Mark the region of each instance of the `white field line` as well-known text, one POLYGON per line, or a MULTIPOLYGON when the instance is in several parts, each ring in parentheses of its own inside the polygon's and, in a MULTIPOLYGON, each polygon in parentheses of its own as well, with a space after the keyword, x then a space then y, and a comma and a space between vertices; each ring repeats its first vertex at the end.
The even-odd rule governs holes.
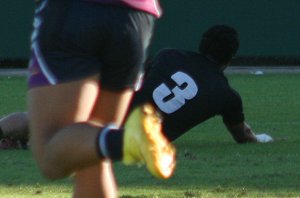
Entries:
POLYGON ((241 73, 259 75, 270 73, 300 73, 300 66, 287 66, 283 67, 275 66, 258 66, 260 67, 254 66, 247 67, 245 66, 235 66, 233 67, 228 67, 225 71, 225 73, 241 73))
MULTIPOLYGON (((300 66, 287 66, 283 67, 273 66, 258 66, 260 67, 254 66, 229 66, 225 71, 225 73, 229 73, 229 74, 233 73, 234 74, 235 73, 240 74, 238 73, 250 74, 259 75, 271 73, 300 73, 300 66)), ((0 76, 26 76, 27 74, 27 69, 0 69, 0 76)))
POLYGON ((0 76, 8 76, 6 77, 15 76, 27 76, 28 72, 27 69, 0 69, 0 76))

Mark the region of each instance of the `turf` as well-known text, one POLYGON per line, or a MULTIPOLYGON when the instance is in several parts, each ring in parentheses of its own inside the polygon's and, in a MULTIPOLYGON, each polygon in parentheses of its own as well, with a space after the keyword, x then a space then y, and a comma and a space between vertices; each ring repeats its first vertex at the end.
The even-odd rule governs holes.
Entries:
MULTIPOLYGON (((168 180, 159 180, 152 177, 144 168, 130 167, 124 166, 120 163, 115 163, 115 170, 119 188, 120 197, 125 198, 142 197, 146 198, 159 197, 173 198, 182 197, 287 197, 300 197, 300 135, 299 131, 300 125, 300 115, 299 111, 300 101, 300 74, 272 74, 262 75, 240 74, 230 74, 228 77, 232 85, 242 95, 245 111, 246 119, 256 133, 267 133, 273 136, 277 141, 269 144, 250 144, 240 145, 235 143, 223 125, 220 118, 216 117, 192 129, 181 138, 174 142, 178 151, 177 169, 173 177, 168 180)), ((0 197, 71 197, 71 188, 70 179, 53 182, 44 179, 39 173, 29 151, 0 151, 0 197)), ((26 78, 15 77, 11 78, 1 77, 0 82, 1 100, 0 115, 15 111, 26 110, 26 78)))

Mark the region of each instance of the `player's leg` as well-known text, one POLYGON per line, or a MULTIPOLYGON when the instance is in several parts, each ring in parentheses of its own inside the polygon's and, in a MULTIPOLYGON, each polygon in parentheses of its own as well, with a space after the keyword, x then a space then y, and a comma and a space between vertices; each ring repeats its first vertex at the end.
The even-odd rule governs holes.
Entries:
POLYGON ((99 125, 95 123, 87 123, 99 92, 98 85, 98 77, 95 76, 87 79, 51 86, 47 86, 32 88, 28 94, 28 103, 31 137, 31 148, 40 168, 45 175, 50 178, 60 178, 69 175, 74 171, 86 166, 94 164, 99 162, 99 158, 95 146, 95 142, 99 129, 99 125))
MULTIPOLYGON (((104 88, 108 87, 113 89, 102 89, 98 102, 93 111, 94 119, 99 121, 110 120, 114 120, 117 127, 124 118, 128 102, 118 102, 113 98, 118 98, 116 94, 120 94, 120 88, 129 87, 130 84, 133 85, 139 72, 139 68, 143 63, 147 47, 149 43, 152 31, 153 23, 152 18, 142 13, 137 13, 127 10, 123 10, 122 13, 114 14, 116 20, 110 21, 110 26, 114 26, 114 31, 111 32, 111 44, 105 46, 106 54, 102 59, 103 62, 109 63, 107 73, 102 73, 101 86, 104 88), (123 26, 119 21, 123 21, 125 26, 123 26), (120 32, 127 32, 127 34, 120 34, 120 32), (135 27, 131 27, 133 23, 135 27)), ((99 188, 95 185, 87 185, 93 181, 99 181, 100 179, 99 186, 106 178, 97 178, 99 170, 94 169, 92 166, 91 169, 86 169, 78 173, 75 178, 76 183, 75 190, 75 196, 78 197, 88 194, 92 194, 91 192, 99 193, 99 188)), ((143 158, 140 156, 136 156, 138 162, 142 162, 143 158)), ((135 144, 135 149, 138 153, 140 144, 135 144)), ((136 120, 137 125, 141 125, 140 118, 136 120)), ((114 145, 121 145, 116 139, 114 145)), ((136 127, 142 130, 137 132, 145 132, 141 127, 136 127)), ((103 182, 102 183, 102 189, 104 189, 103 182)), ((138 131, 133 131, 134 133, 138 131)))
POLYGON ((35 10, 34 29, 31 38, 31 47, 32 55, 29 67, 29 83, 28 102, 32 150, 38 164, 42 171, 47 177, 54 178, 60 178, 70 174, 83 166, 93 164, 98 162, 98 156, 95 146, 95 140, 99 131, 99 123, 89 123, 89 118, 93 107, 99 93, 99 61, 91 57, 88 49, 84 50, 78 50, 88 48, 84 39, 77 39, 77 36, 81 38, 89 37, 81 35, 82 30, 87 28, 81 27, 88 24, 83 20, 72 21, 74 17, 87 10, 86 9, 75 7, 80 1, 49 1, 45 0, 40 2, 35 10))
MULTIPOLYGON (((113 175, 112 170, 112 166, 110 161, 102 161, 98 164, 81 170, 76 172, 74 176, 74 197, 76 198, 87 197, 85 198, 94 197, 117 197, 116 192, 116 184, 113 175)), ((124 118, 127 111, 127 108, 133 93, 133 89, 126 89, 118 92, 114 91, 102 90, 101 94, 96 103, 90 118, 88 119, 97 123, 113 123, 117 127, 121 127, 124 118)), ((118 140, 114 140, 115 148, 110 149, 121 152, 123 151, 122 142, 117 142, 123 137, 120 133, 118 140)), ((121 156, 122 152, 118 154, 121 156)))
POLYGON ((75 178, 75 197, 87 197, 88 193, 92 196, 98 195, 104 197, 116 193, 115 184, 111 168, 109 163, 104 163, 99 160, 96 150, 96 144, 97 134, 101 131, 100 124, 110 121, 120 126, 122 122, 119 116, 124 117, 126 109, 132 94, 133 90, 124 91, 120 93, 103 91, 100 101, 96 106, 101 107, 90 116, 91 110, 95 105, 95 98, 99 95, 97 78, 92 78, 71 83, 67 83, 54 86, 41 87, 30 90, 29 95, 29 112, 31 123, 32 139, 32 149, 42 170, 47 177, 52 178, 58 178, 63 177, 86 166, 99 163, 99 167, 91 166, 92 171, 88 170, 79 171, 75 178), (85 123, 86 120, 94 126, 85 123), (82 122, 79 124, 73 124, 76 122, 82 122), (91 171, 92 173, 90 177, 88 176, 91 171), (74 97, 79 99, 74 101, 74 97), (104 108, 104 105, 106 110, 99 110, 104 108), (100 114, 105 116, 97 115, 100 114))
MULTIPOLYGON (((114 187, 113 178, 104 178, 113 176, 110 168, 98 159, 98 153, 95 145, 98 134, 101 129, 101 124, 95 121, 89 121, 90 116, 96 99, 99 95, 99 80, 98 76, 81 80, 85 76, 89 76, 100 72, 101 64, 98 57, 93 56, 98 53, 90 50, 95 49, 95 45, 102 45, 101 39, 107 40, 104 33, 104 39, 96 33, 95 25, 101 26, 100 31, 106 32, 106 29, 101 27, 102 23, 110 23, 103 19, 100 5, 95 6, 94 4, 88 5, 88 2, 78 1, 44 1, 40 3, 35 12, 34 30, 32 36, 32 50, 33 54, 30 66, 30 74, 29 84, 31 88, 28 95, 29 107, 30 125, 32 136, 31 140, 33 153, 38 163, 45 175, 51 178, 58 178, 63 177, 88 165, 100 164, 98 172, 98 179, 106 179, 106 183, 111 182, 110 188, 103 190, 102 194, 115 191, 114 187), (51 86, 48 84, 55 84, 62 81, 67 83, 51 86), (90 25, 95 32, 90 34, 90 25), (86 30, 87 35, 82 35, 82 30, 86 30), (95 19, 96 15, 92 13, 97 13, 99 20, 95 19), (69 82, 75 79, 79 81, 69 82)), ((97 182, 97 188, 101 187, 97 182)))
MULTIPOLYGON (((155 176, 161 178, 167 178, 171 176, 174 170, 175 164, 175 150, 166 139, 161 132, 161 119, 152 106, 148 105, 144 105, 136 109, 131 113, 125 123, 124 137, 117 134, 112 137, 117 139, 108 140, 107 142, 110 151, 123 152, 113 156, 117 156, 126 164, 140 164, 145 163, 149 171, 155 176)), ((129 90, 121 95, 116 92, 112 92, 103 90, 95 109, 90 120, 99 121, 106 123, 111 120, 117 127, 120 127, 126 113, 127 105, 133 92, 129 90)), ((104 171, 101 173, 109 175, 109 170, 110 164, 108 161, 105 167, 107 171, 99 170, 94 166, 87 168, 76 173, 75 178, 75 197, 93 197, 104 192, 100 190, 110 189, 113 184, 112 180, 106 181, 108 179, 99 177, 99 171, 104 171)), ((100 167, 104 165, 100 163, 100 167)))
POLYGON ((117 197, 117 187, 113 173, 112 165, 110 161, 102 161, 100 163, 85 169, 79 170, 81 171, 76 172, 76 175, 74 175, 74 181, 73 198, 88 198, 101 197, 106 198, 104 197, 112 198, 117 197))

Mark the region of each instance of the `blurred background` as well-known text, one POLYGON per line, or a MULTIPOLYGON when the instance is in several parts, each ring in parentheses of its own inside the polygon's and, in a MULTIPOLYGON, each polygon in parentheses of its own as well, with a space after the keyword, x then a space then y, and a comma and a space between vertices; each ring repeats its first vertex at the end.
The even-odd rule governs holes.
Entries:
MULTIPOLYGON (((161 0, 161 4, 164 12, 162 18, 158 20, 149 54, 151 57, 160 49, 167 47, 184 48, 184 49, 197 50, 198 44, 202 34, 208 27, 218 24, 225 24, 230 25, 236 28, 240 35, 240 47, 237 56, 231 65, 247 65, 245 66, 258 65, 290 65, 288 66, 300 65, 300 1, 298 0, 161 0)), ((32 28, 32 20, 34 12, 34 0, 0 0, 0 67, 26 67, 30 51, 29 44, 30 36, 32 28)))

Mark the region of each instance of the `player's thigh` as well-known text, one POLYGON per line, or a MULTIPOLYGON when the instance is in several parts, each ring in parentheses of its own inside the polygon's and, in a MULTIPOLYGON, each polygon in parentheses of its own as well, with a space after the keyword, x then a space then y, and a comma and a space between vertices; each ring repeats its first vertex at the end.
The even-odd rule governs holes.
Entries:
POLYGON ((98 76, 94 76, 86 79, 50 86, 43 86, 30 89, 28 93, 28 101, 29 121, 31 140, 31 146, 34 153, 38 157, 44 153, 44 146, 50 138, 62 128, 73 123, 87 121, 90 115, 99 91, 98 88, 98 76))

